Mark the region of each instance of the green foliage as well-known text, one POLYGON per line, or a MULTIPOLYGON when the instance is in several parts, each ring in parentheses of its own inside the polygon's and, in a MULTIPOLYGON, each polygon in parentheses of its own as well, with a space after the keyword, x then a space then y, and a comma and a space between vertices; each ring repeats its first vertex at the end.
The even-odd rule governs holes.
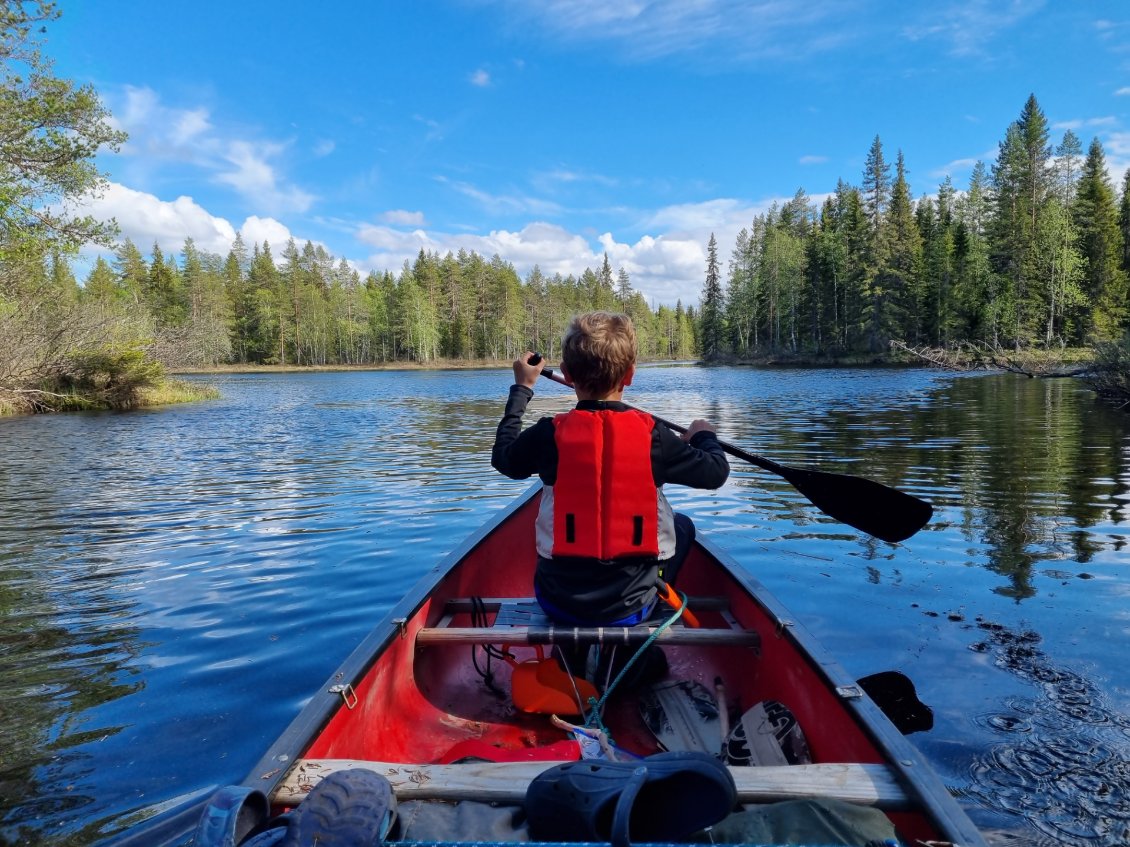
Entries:
POLYGON ((53 2, 0 1, 0 233, 0 260, 7 261, 48 250, 73 251, 86 242, 109 244, 116 226, 86 217, 74 217, 57 210, 66 202, 100 190, 105 182, 91 161, 100 148, 118 149, 126 136, 110 127, 107 113, 93 88, 52 77, 50 62, 41 55, 38 40, 43 24, 59 17, 53 2))
POLYGON ((709 361, 718 359, 725 351, 725 307, 721 282, 716 239, 712 233, 709 241, 707 253, 707 266, 702 301, 701 336, 703 358, 709 361))
POLYGON ((1130 402, 1130 335, 1126 335, 1118 342, 1103 342, 1095 346, 1096 359, 1092 371, 1084 378, 1101 396, 1124 406, 1130 402))
POLYGON ((45 390, 60 394, 72 394, 81 399, 83 405, 101 408, 129 408, 138 404, 140 390, 157 385, 164 376, 164 368, 151 358, 141 346, 131 345, 123 347, 108 346, 97 349, 72 352, 43 385, 45 390))

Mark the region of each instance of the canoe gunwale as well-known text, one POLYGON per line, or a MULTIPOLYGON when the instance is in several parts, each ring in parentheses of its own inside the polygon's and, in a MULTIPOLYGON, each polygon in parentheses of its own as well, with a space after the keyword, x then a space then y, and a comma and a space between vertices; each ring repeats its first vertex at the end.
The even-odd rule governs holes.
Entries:
POLYGON ((777 624, 777 635, 794 643, 799 654, 808 657, 816 671, 839 696, 842 706, 855 714, 862 729, 888 758, 889 762, 922 806, 941 828, 962 847, 987 847, 986 842, 928 762, 917 749, 893 724, 824 646, 801 624, 794 620, 784 605, 759 581, 738 564, 728 552, 700 534, 696 540, 749 594, 777 624))

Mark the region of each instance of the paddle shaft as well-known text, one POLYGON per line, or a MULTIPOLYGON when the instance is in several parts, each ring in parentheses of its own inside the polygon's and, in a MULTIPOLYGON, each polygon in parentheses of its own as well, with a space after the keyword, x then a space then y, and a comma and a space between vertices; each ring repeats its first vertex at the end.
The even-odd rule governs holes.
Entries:
MULTIPOLYGON (((869 479, 851 475, 788 467, 717 439, 724 452, 779 476, 787 481, 821 511, 841 522, 888 542, 901 542, 925 526, 932 516, 933 508, 926 501, 869 479)), ((662 425, 680 433, 687 433, 687 428, 646 412, 662 425)), ((569 382, 549 368, 542 368, 541 375, 551 380, 569 386, 569 382)), ((541 355, 535 354, 527 364, 534 365, 541 363, 541 355)))

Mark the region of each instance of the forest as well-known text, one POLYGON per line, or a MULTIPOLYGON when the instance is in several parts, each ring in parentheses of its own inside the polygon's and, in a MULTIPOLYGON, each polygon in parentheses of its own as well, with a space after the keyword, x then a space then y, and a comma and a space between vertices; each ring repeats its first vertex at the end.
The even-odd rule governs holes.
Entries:
POLYGON ((788 201, 774 205, 739 232, 724 270, 715 237, 707 245, 700 303, 650 304, 623 267, 613 270, 609 259, 577 276, 545 275, 536 265, 522 278, 504 256, 421 252, 397 271, 360 271, 318 244, 246 244, 238 234, 225 256, 202 251, 187 237, 176 254, 151 244, 147 253, 108 222, 66 216, 66 203, 106 184, 92 160, 100 150, 117 150, 125 141, 92 88, 56 79, 38 50, 37 25, 58 15, 52 2, 5 3, 0 38, 0 396, 19 411, 73 407, 59 398, 92 397, 100 405, 131 405, 139 386, 153 384, 166 371, 215 367, 443 365, 508 361, 527 348, 554 358, 561 330, 572 313, 597 308, 627 312, 635 320, 643 360, 757 361, 784 358, 829 361, 850 357, 883 358, 892 343, 948 349, 974 343, 997 349, 1117 346, 1130 323, 1130 171, 1117 192, 1097 137, 1086 148, 1070 129, 1056 140, 1034 94, 1004 131, 995 162, 975 164, 968 185, 959 188, 949 179, 914 199, 901 149, 892 162, 879 136, 872 141, 858 186, 842 181, 818 202, 801 189, 788 201), (73 270, 80 247, 104 250, 81 280, 73 270))

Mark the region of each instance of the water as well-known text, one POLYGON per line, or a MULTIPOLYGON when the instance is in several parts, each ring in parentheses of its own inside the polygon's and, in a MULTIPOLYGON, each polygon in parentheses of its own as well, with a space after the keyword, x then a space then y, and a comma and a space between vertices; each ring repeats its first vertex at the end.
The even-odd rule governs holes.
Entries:
MULTIPOLYGON (((444 553, 527 486, 492 472, 488 453, 509 380, 507 371, 210 376, 220 400, 154 410, 0 419, 0 844, 84 844, 112 837, 137 820, 240 778, 383 613, 444 553)), ((670 500, 754 572, 855 676, 896 668, 908 674, 935 712, 935 729, 911 736, 991 840, 1002 844, 1098 846, 1130 842, 1130 669, 1126 667, 1130 573, 1123 548, 1130 536, 1129 416, 1102 405, 1077 382, 891 370, 770 370, 652 367, 641 369, 628 400, 676 422, 712 419, 724 439, 782 462, 871 477, 931 500, 937 515, 928 528, 898 547, 875 541, 821 516, 781 480, 735 460, 730 482, 718 493, 669 489, 670 500)), ((528 419, 570 407, 565 388, 541 384, 528 419)))

